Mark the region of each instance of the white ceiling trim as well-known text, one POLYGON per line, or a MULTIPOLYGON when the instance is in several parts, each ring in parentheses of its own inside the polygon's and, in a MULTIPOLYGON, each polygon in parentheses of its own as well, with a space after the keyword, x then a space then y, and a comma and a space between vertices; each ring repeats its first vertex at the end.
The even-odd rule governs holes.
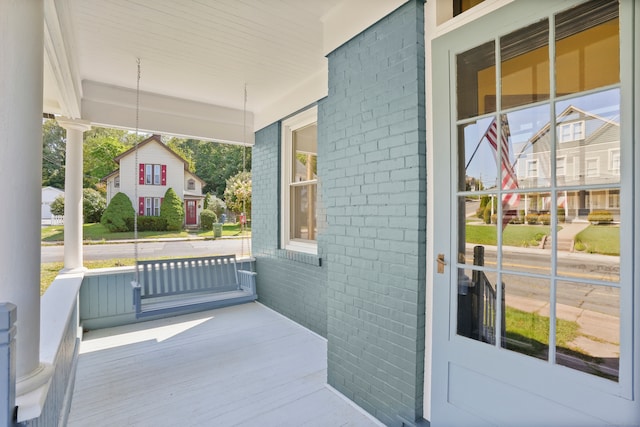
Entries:
POLYGON ((73 57, 73 39, 69 30, 69 25, 64 25, 69 21, 66 0, 44 0, 44 39, 45 61, 57 84, 58 93, 61 98, 59 102, 59 107, 64 115, 73 119, 81 117, 81 87, 78 75, 78 70, 73 57))
POLYGON ((409 0, 350 0, 343 2, 336 6, 322 18, 323 26, 323 51, 326 56, 340 46, 398 8, 409 0))
MULTIPOLYGON (((138 127, 141 132, 156 133, 181 137, 245 145, 254 145, 253 112, 230 108, 141 91, 139 102, 140 106, 138 112, 139 119, 138 127)), ((98 126, 129 129, 136 129, 136 90, 89 81, 83 81, 82 118, 98 126)))

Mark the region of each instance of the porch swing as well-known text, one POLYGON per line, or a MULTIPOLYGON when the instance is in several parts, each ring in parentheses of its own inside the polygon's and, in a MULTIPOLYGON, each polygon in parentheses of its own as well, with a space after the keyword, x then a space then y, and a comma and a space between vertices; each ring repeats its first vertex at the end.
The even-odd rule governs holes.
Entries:
MULTIPOLYGON (((235 254, 205 257, 169 259, 139 260, 138 245, 138 224, 137 212, 134 216, 134 257, 136 262, 134 279, 131 283, 133 291, 133 305, 137 319, 166 316, 210 309, 253 301, 257 299, 255 280, 256 273, 239 269, 235 254)), ((140 95, 141 61, 137 57, 136 110, 135 124, 136 140, 134 147, 136 170, 137 175, 140 95)), ((134 187, 134 200, 138 200, 138 180, 136 175, 134 187)), ((242 251, 244 255, 244 223, 240 223, 243 236, 242 251)), ((246 86, 245 88, 244 116, 246 117, 246 86)), ((245 154, 243 150, 243 172, 245 168, 245 154)))

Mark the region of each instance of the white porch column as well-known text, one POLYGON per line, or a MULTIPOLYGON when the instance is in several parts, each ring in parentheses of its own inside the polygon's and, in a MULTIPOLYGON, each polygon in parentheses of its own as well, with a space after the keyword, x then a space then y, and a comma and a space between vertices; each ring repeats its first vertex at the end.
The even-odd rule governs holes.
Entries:
POLYGON ((66 129, 66 161, 65 184, 64 231, 64 267, 63 272, 71 272, 83 269, 83 248, 82 244, 83 206, 83 133, 92 128, 87 121, 63 118, 57 120, 60 126, 66 129))
POLYGON ((42 144, 43 69, 43 29, 44 17, 42 0, 0 0, 0 218, 0 301, 13 303, 17 306, 16 369, 19 390, 22 384, 30 382, 41 370, 39 360, 40 322, 40 223, 42 144))

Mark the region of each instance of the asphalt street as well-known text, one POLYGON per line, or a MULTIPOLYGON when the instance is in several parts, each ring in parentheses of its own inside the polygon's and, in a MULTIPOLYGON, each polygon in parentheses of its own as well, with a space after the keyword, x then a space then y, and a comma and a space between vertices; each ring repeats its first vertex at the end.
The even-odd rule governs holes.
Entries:
MULTIPOLYGON (((217 255, 234 253, 238 256, 250 256, 250 238, 242 239, 194 240, 170 241, 142 242, 137 243, 138 251, 138 258, 145 258, 217 255)), ((135 243, 109 243, 107 244, 91 244, 83 246, 83 256, 85 260, 96 260, 126 258, 135 258, 135 243)), ((41 263, 62 262, 64 258, 64 245, 43 245, 41 252, 41 263)))

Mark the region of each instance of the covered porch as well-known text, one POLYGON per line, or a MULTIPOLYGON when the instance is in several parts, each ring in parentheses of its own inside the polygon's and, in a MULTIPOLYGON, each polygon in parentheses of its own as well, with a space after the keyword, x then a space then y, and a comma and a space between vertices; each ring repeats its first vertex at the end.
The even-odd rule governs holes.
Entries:
POLYGON ((91 331, 84 334, 81 344, 74 391, 68 426, 166 426, 175 425, 300 426, 375 426, 381 424, 327 385, 326 340, 259 303, 248 303, 240 305, 147 322, 91 331))

